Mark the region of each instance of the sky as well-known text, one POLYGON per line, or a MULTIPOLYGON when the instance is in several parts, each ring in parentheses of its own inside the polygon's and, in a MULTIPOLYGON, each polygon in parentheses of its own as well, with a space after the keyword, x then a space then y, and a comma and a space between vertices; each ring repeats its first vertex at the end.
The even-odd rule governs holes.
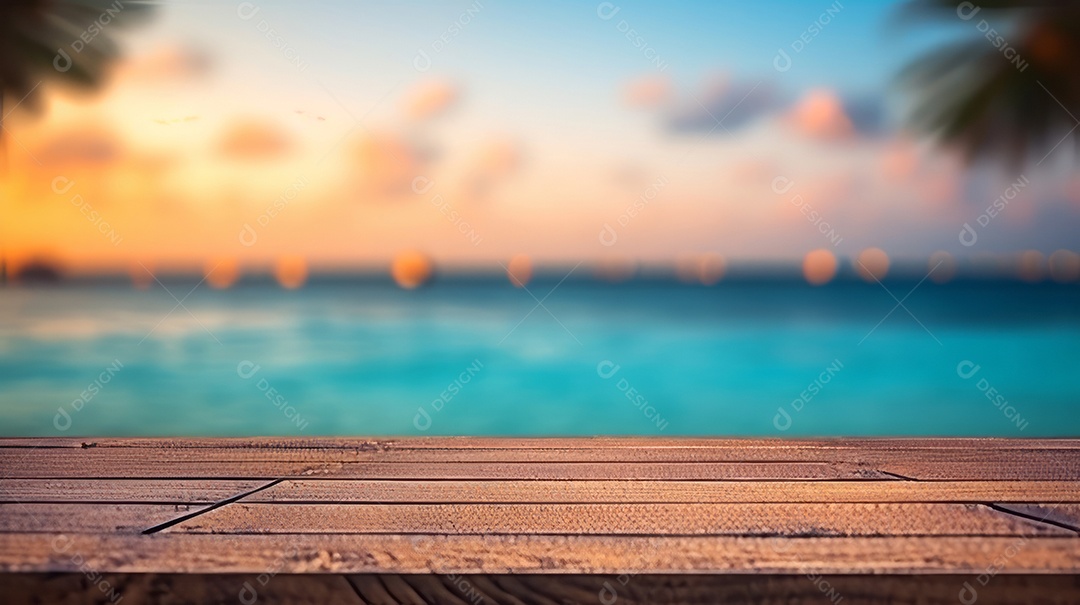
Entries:
POLYGON ((842 2, 571 2, 515 3, 494 1, 292 3, 290 2, 163 3, 149 24, 114 33, 127 52, 103 88, 85 96, 46 83, 46 110, 36 114, 17 109, 5 118, 8 158, 0 203, 2 251, 14 263, 43 256, 75 271, 141 267, 379 266, 416 252, 447 266, 491 267, 526 258, 539 265, 582 262, 713 263, 764 261, 803 262, 812 251, 842 259, 878 257, 924 265, 932 258, 989 258, 1021 267, 1056 263, 1080 267, 1076 222, 1080 217, 1080 178, 1075 176, 1076 146, 1064 144, 1035 169, 973 166, 904 130, 898 116, 905 102, 894 76, 913 56, 952 35, 978 35, 969 23, 897 28, 894 4, 842 2))

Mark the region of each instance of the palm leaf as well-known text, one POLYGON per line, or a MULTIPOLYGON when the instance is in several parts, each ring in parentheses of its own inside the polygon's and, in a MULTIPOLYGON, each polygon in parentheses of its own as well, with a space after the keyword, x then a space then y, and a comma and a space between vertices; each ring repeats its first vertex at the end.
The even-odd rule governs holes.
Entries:
POLYGON ((12 98, 30 108, 38 106, 40 94, 38 84, 48 81, 88 88, 100 85, 109 64, 119 56, 120 50, 114 39, 115 34, 127 25, 143 19, 152 11, 150 5, 119 0, 5 0, 0 6, 0 95, 12 98), (79 39, 85 34, 90 42, 79 39))
MULTIPOLYGON (((1075 67, 1080 61, 1080 1, 1032 2, 997 0, 979 3, 981 11, 965 22, 972 26, 968 39, 952 43, 919 57, 899 74, 899 84, 913 95, 908 117, 912 127, 959 151, 971 161, 997 157, 1017 166, 1029 161, 1040 162, 1074 130, 1080 110, 1080 71, 1075 67), (980 31, 994 26, 1020 59, 1011 59, 980 31)), ((964 24, 957 11, 958 5, 970 12, 970 5, 952 0, 917 0, 908 3, 900 14, 904 19, 935 19, 964 24)))

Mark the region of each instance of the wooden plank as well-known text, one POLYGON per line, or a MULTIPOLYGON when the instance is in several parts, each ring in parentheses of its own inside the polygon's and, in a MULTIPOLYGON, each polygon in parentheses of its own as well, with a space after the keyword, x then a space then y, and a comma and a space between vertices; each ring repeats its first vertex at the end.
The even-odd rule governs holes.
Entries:
MULTIPOLYGON (((470 575, 466 576, 459 574, 448 574, 443 577, 454 583, 458 590, 471 597, 471 590, 475 589, 481 592, 486 602, 490 602, 511 605, 528 605, 523 599, 527 599, 529 603, 536 603, 537 599, 529 597, 528 593, 523 594, 513 589, 506 580, 516 580, 519 576, 470 575), (522 598, 514 596, 513 592, 517 592, 522 598)), ((477 605, 481 604, 470 597, 469 601, 477 605)), ((556 578, 565 578, 569 576, 563 575, 556 578)), ((353 578, 358 576, 347 576, 353 578)))
POLYGON ((401 575, 385 575, 380 577, 380 581, 394 598, 394 602, 407 603, 414 605, 424 605, 428 603, 435 603, 451 605, 466 605, 444 586, 436 577, 428 575, 417 576, 417 581, 406 582, 401 575))
POLYGON ((364 599, 365 603, 370 603, 374 605, 386 605, 400 602, 395 596, 390 593, 385 582, 380 579, 379 575, 371 574, 360 574, 358 575, 346 576, 357 595, 364 599))
POLYGON ((479 448, 451 449, 390 447, 379 448, 203 447, 172 447, 168 446, 114 447, 84 448, 0 448, 0 465, 14 466, 32 457, 56 466, 70 465, 75 461, 87 464, 138 464, 150 461, 162 463, 200 462, 278 462, 295 463, 386 462, 408 463, 455 462, 727 462, 839 462, 862 463, 868 466, 893 462, 942 463, 971 462, 1014 466, 1047 464, 1070 465, 1080 470, 1080 449, 1046 448, 972 448, 968 449, 944 448, 897 449, 834 447, 763 447, 744 448, 664 447, 618 448, 589 447, 537 449, 479 448))
MULTIPOLYGON (((569 603, 636 605, 744 605, 748 603, 783 603, 789 605, 819 605, 830 602, 881 605, 916 603, 923 605, 957 605, 959 588, 972 583, 971 575, 865 576, 664 575, 650 574, 627 576, 603 575, 430 575, 378 574, 334 575, 329 574, 277 575, 262 585, 254 574, 104 574, 98 582, 88 582, 84 573, 60 574, 7 574, 0 577, 0 589, 8 605, 63 602, 103 602, 102 595, 111 590, 123 602, 141 602, 167 595, 168 602, 187 603, 257 602, 262 605, 291 604, 391 605, 417 602, 398 598, 388 592, 387 585, 405 586, 431 603, 486 605, 561 605, 569 603)), ((1070 576, 998 575, 977 594, 979 605, 1038 603, 1045 605, 1074 605, 1080 601, 1080 583, 1070 576)))
POLYGON ((228 479, 274 479, 286 477, 427 480, 586 480, 591 479, 638 480, 876 480, 903 477, 919 480, 952 481, 1060 481, 1076 479, 1080 472, 1071 465, 1057 465, 1046 461, 1034 462, 1014 461, 993 465, 984 461, 928 462, 890 462, 872 466, 865 463, 792 463, 788 462, 674 463, 479 463, 457 462, 426 463, 370 462, 294 462, 217 460, 167 463, 154 460, 139 460, 117 464, 88 464, 75 459, 58 464, 46 459, 32 456, 4 468, 5 478, 137 478, 156 479, 187 478, 228 479))
POLYGON ((322 477, 338 478, 458 480, 582 480, 599 478, 617 480, 795 480, 882 479, 887 477, 873 471, 849 465, 825 463, 642 463, 634 464, 610 463, 473 463, 444 462, 426 464, 404 463, 346 463, 325 465, 322 477))
MULTIPOLYGON (((233 462, 306 462, 310 463, 373 462, 421 463, 454 461, 459 462, 758 462, 832 462, 856 459, 863 450, 810 449, 800 450, 761 448, 742 450, 731 448, 640 448, 509 449, 501 448, 447 450, 430 448, 420 449, 266 448, 96 447, 92 448, 48 448, 37 450, 26 448, 0 449, 0 464, 10 466, 33 457, 56 466, 69 465, 75 460, 89 464, 139 464, 148 461, 167 463, 228 461, 233 462)), ((1065 452, 1073 454, 1071 450, 1015 450, 1022 453, 1065 452)), ((940 452, 939 460, 955 453, 950 450, 933 450, 940 452)), ((1080 449, 1074 455, 1080 458, 1080 449)))
POLYGON ((1035 504, 1013 501, 1014 502, 996 503, 999 508, 1044 521, 1058 524, 1080 533, 1080 504, 1072 503, 1042 504, 1035 504))
POLYGON ((974 481, 969 482, 861 481, 810 482, 794 481, 452 481, 315 480, 287 480, 243 499, 244 503, 319 503, 651 503, 886 502, 1022 502, 1043 503, 1080 501, 1077 483, 1064 481, 1026 482, 974 481))
MULTIPOLYGON (((893 605, 897 603, 918 603, 922 605, 956 605, 965 582, 979 586, 977 601, 982 605, 1026 603, 1073 605, 1080 601, 1080 582, 1068 577, 1003 575, 995 577, 985 588, 970 576, 946 575, 898 576, 818 576, 792 575, 784 576, 636 575, 632 576, 592 575, 522 575, 475 575, 435 576, 456 590, 458 600, 476 604, 497 603, 561 605, 565 603, 589 603, 629 605, 678 605, 682 604, 741 605, 748 603, 782 603, 790 605, 850 602, 864 604, 893 605)), ((434 577, 421 575, 400 575, 398 581, 410 585, 429 584, 434 577)), ((383 604, 408 602, 381 599, 361 588, 360 597, 383 604)), ((365 585, 379 584, 378 576, 348 576, 362 586, 360 578, 376 578, 365 585)))
POLYGON ((47 460, 29 457, 21 462, 3 468, 3 478, 10 479, 217 479, 251 480, 256 479, 267 481, 286 476, 297 476, 324 475, 337 466, 332 464, 295 462, 291 463, 227 461, 171 463, 147 461, 96 466, 73 460, 57 465, 47 460))
POLYGON ((1080 449, 1080 439, 1060 438, 1017 439, 1009 438, 839 438, 813 439, 661 437, 396 437, 384 438, 326 437, 122 438, 59 437, 51 438, 0 438, 0 448, 82 448, 84 444, 96 447, 251 448, 324 449, 523 449, 634 448, 723 448, 745 450, 757 448, 799 450, 818 448, 844 449, 901 450, 946 448, 959 450, 982 449, 1080 449))
POLYGON ((1075 537, 1075 532, 1000 512, 983 505, 910 503, 846 504, 461 504, 340 505, 336 504, 247 504, 240 502, 205 513, 169 528, 166 532, 206 533, 331 534, 336 533, 526 535, 704 535, 881 536, 952 535, 956 536, 1053 535, 1075 537))
POLYGON ((150 460, 135 460, 117 464, 88 464, 75 460, 67 460, 60 464, 45 458, 30 457, 21 463, 5 469, 9 478, 205 478, 234 479, 253 478, 274 479, 284 477, 398 479, 420 480, 519 479, 573 480, 584 479, 751 480, 774 479, 797 480, 862 479, 887 479, 885 475, 851 465, 816 463, 644 463, 631 465, 610 463, 457 463, 453 462, 422 464, 408 463, 374 463, 239 461, 198 461, 167 463, 150 460))
POLYGON ((0 533, 40 532, 137 534, 149 527, 204 508, 200 505, 149 505, 127 504, 41 503, 27 504, 26 503, 0 504, 0 533))
POLYGON ((68 574, 5 574, 0 577, 0 589, 5 605, 56 603, 100 604, 165 603, 187 604, 206 603, 241 605, 245 603, 264 605, 291 604, 364 604, 346 578, 340 575, 316 574, 302 576, 282 575, 272 577, 264 585, 257 574, 235 575, 214 574, 198 575, 176 574, 103 574, 72 573, 68 574))
MULTIPOLYGON (((251 490, 267 483, 263 480, 163 480, 129 479, 108 480, 92 479, 0 479, 0 502, 58 502, 111 503, 210 504, 251 490)), ((1055 501, 1051 498, 1045 498, 1038 501, 1055 501)), ((1015 501, 1025 500, 1021 497, 1015 501)))
MULTIPOLYGON (((805 440, 793 443, 774 440, 636 439, 493 440, 466 438, 286 440, 107 440, 85 448, 74 439, 1 442, 0 481, 0 548, 0 569, 58 571, 77 560, 102 562, 110 572, 151 564, 162 566, 140 571, 236 571, 260 562, 251 572, 387 573, 513 571, 608 573, 622 571, 749 573, 830 573, 903 573, 981 572, 990 565, 1018 573, 1078 573, 1080 569, 1080 449, 1076 440, 805 440), (171 520, 177 523, 149 536, 138 532, 171 520)), ((461 597, 443 577, 408 583, 395 576, 379 583, 392 599, 454 602, 461 597)), ((585 598, 577 585, 564 594, 585 598)))
POLYGON ((880 472, 920 481, 954 481, 958 480, 977 481, 1075 481, 1080 475, 1080 462, 1069 459, 1063 463, 1051 459, 1040 461, 1017 461, 1004 463, 985 461, 927 462, 892 460, 873 465, 880 472))
POLYGON ((997 573, 1080 573, 1080 542, 1077 538, 949 537, 766 538, 762 537, 511 536, 281 535, 224 535, 161 533, 147 536, 73 534, 62 552, 52 546, 55 534, 0 533, 0 572, 78 572, 83 566, 101 572, 262 573, 271 568, 283 573, 586 573, 611 574, 664 571, 668 573, 842 574, 889 573, 983 573, 990 564, 998 567, 997 573))

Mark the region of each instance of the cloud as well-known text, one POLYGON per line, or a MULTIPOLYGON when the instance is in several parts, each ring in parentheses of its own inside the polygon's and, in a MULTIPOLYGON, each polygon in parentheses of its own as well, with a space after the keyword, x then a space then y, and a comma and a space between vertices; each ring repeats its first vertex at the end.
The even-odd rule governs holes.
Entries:
POLYGON ((453 83, 445 80, 426 80, 416 84, 404 97, 403 106, 405 114, 412 119, 419 120, 429 119, 445 112, 457 102, 459 95, 459 90, 453 83))
POLYGON ((465 182, 465 194, 471 199, 483 199, 497 183, 518 170, 523 162, 523 154, 521 146, 518 142, 510 139, 491 139, 481 145, 473 157, 465 182))
POLYGON ((293 150, 294 142, 287 132, 272 121, 256 119, 245 119, 235 123, 226 130, 218 144, 218 150, 222 155, 233 159, 246 160, 265 160, 283 157, 293 150))
POLYGON ((116 66, 115 73, 119 78, 142 84, 156 84, 165 81, 190 80, 206 74, 212 69, 213 61, 209 54, 192 46, 181 44, 165 44, 157 47, 148 53, 131 56, 116 66))
POLYGON ((880 135, 886 133, 889 125, 886 110, 882 98, 876 95, 847 96, 841 99, 845 113, 852 124, 856 132, 866 136, 880 135))
POLYGON ((494 139, 488 141, 481 146, 476 155, 475 169, 479 173, 490 176, 501 176, 511 173, 520 165, 522 158, 522 152, 519 144, 513 140, 505 139, 494 139))
POLYGON ((769 185, 780 173, 778 167, 770 160, 750 158, 744 158, 729 164, 729 174, 733 181, 739 183, 747 183, 757 185, 769 185))
POLYGON ((807 92, 784 116, 784 123, 798 133, 812 139, 828 141, 846 140, 852 138, 855 132, 854 125, 848 116, 840 99, 834 92, 826 89, 817 89, 807 92))
POLYGON ((417 146, 399 134, 386 132, 361 135, 355 142, 352 149, 353 166, 357 169, 354 174, 363 195, 394 196, 411 192, 412 180, 424 173, 427 157, 417 146))
MULTIPOLYGON (((729 134, 759 119, 775 116, 800 135, 821 141, 847 140, 855 136, 875 136, 883 134, 887 128, 886 114, 882 98, 872 95, 843 96, 829 89, 813 89, 806 92, 793 103, 784 100, 770 80, 733 80, 726 77, 717 76, 705 81, 699 90, 687 94, 663 117, 667 130, 674 133, 708 133, 720 136, 729 134)), ((624 95, 626 102, 635 106, 654 107, 664 104, 668 97, 661 96, 663 79, 654 78, 632 82, 624 95)))
POLYGON ((667 129, 675 133, 698 132, 725 134, 740 128, 776 108, 776 100, 771 83, 760 81, 732 81, 727 78, 712 78, 699 91, 690 93, 688 98, 681 101, 678 106, 667 115, 665 120, 667 129))
POLYGON ((838 141, 849 140, 859 137, 878 137, 885 134, 887 125, 884 104, 878 96, 857 96, 845 97, 833 90, 825 88, 810 89, 783 114, 783 121, 796 132, 803 136, 820 141, 838 141))
POLYGON ((622 89, 622 102, 629 107, 636 108, 657 108, 663 106, 671 99, 672 89, 671 81, 668 77, 660 75, 649 75, 629 81, 622 89))
POLYGON ((44 142, 34 156, 42 165, 53 166, 101 166, 115 163, 124 156, 123 146, 116 134, 97 127, 82 127, 75 129, 61 131, 44 142))
POLYGON ((920 158, 918 149, 913 141, 905 138, 897 138, 886 143, 880 153, 880 169, 883 177, 888 183, 900 184, 913 178, 920 165, 920 158))

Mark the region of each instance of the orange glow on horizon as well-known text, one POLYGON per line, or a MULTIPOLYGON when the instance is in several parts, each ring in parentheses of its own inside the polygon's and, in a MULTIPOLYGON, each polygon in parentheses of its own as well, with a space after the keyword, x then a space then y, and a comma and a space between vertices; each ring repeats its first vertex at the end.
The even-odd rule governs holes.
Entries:
POLYGON ((533 267, 531 259, 526 254, 518 254, 512 257, 507 267, 507 275, 511 283, 516 287, 524 287, 531 279, 533 275, 533 267))
POLYGON ((1035 250, 1029 250, 1022 253, 1019 258, 1018 276, 1023 280, 1030 282, 1037 282, 1043 280, 1045 273, 1045 258, 1043 254, 1035 250))
POLYGON ((398 285, 405 289, 414 289, 424 284, 430 280, 434 272, 434 265, 430 257, 420 251, 408 251, 400 254, 393 260, 391 267, 391 276, 398 285))
POLYGON ((856 270, 862 279, 868 282, 875 282, 884 279, 888 272, 890 265, 890 260, 887 254, 879 248, 868 248, 860 253, 856 260, 856 270))
POLYGON ((703 285, 714 285, 720 281, 726 272, 726 261, 723 256, 716 254, 704 254, 698 260, 698 280, 703 285))
POLYGON ((1058 282, 1063 283, 1075 281, 1080 279, 1080 255, 1072 251, 1062 249, 1054 252, 1049 258, 1049 268, 1051 278, 1058 282))
POLYGON ((824 249, 817 249, 806 254, 803 263, 803 273, 806 280, 813 285, 822 285, 827 283, 833 279, 837 273, 838 265, 837 259, 833 253, 824 249))
POLYGON ((136 264, 129 267, 129 275, 134 288, 140 290, 145 290, 150 288, 155 281, 155 277, 150 266, 143 264, 136 264))
POLYGON ((308 277, 308 268, 307 263, 303 257, 295 256, 286 256, 278 259, 275 264, 274 269, 274 276, 276 280, 283 288, 290 289, 297 289, 304 285, 308 277))
POLYGON ((206 282, 213 288, 218 289, 226 289, 232 286, 236 282, 239 277, 240 273, 239 265, 235 259, 228 258, 224 258, 208 262, 205 267, 206 282))
POLYGON ((676 261, 675 271, 677 279, 684 283, 696 283, 708 286, 714 285, 721 280, 726 271, 726 261, 724 257, 715 253, 708 253, 699 255, 682 255, 676 261))

